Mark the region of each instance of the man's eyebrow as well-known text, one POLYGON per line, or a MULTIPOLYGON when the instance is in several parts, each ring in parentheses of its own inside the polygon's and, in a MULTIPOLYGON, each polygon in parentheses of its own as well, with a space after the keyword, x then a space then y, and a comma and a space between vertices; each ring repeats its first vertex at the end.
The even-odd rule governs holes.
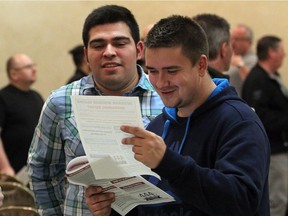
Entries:
POLYGON ((105 40, 101 38, 97 38, 92 40, 88 43, 90 44, 98 42, 100 43, 101 42, 105 42, 105 40))
POLYGON ((118 36, 116 37, 115 37, 111 40, 129 40, 130 42, 130 38, 125 36, 118 36))
POLYGON ((171 65, 173 66, 171 66, 163 67, 162 70, 169 70, 174 69, 178 69, 181 67, 179 66, 174 65, 176 66, 171 65))
MULTIPOLYGON (((177 65, 173 66, 169 66, 161 68, 161 70, 165 70, 174 69, 178 69, 181 67, 179 66, 175 66, 177 65)), ((146 64, 146 68, 149 69, 156 69, 154 67, 147 65, 146 64)))
POLYGON ((149 69, 153 69, 155 68, 147 65, 146 64, 146 68, 149 69))
MULTIPOLYGON (((125 36, 119 36, 112 38, 112 41, 127 40, 131 41, 130 40, 130 38, 125 36)), ((102 38, 96 38, 92 40, 91 40, 89 44, 97 42, 101 42, 99 43, 104 42, 106 41, 106 40, 102 38)))
POLYGON ((170 65, 172 66, 163 67, 163 69, 167 69, 176 68, 180 68, 180 66, 174 65, 170 65))

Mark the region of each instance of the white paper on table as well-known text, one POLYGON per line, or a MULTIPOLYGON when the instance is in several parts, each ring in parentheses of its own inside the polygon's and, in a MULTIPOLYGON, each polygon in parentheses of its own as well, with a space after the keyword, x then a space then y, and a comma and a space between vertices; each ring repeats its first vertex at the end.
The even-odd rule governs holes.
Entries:
POLYGON ((122 145, 121 140, 125 137, 131 136, 130 135, 119 130, 121 125, 128 125, 137 126, 143 128, 143 124, 141 115, 141 111, 138 97, 112 96, 92 96, 74 95, 71 96, 72 106, 75 116, 77 126, 84 149, 96 179, 107 179, 143 175, 152 175, 160 179, 160 177, 149 168, 134 158, 131 145, 122 145))

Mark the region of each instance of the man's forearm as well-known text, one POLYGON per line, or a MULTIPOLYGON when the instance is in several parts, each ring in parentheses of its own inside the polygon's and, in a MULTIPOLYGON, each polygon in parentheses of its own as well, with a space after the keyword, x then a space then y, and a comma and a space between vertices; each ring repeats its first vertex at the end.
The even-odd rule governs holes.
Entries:
MULTIPOLYGON (((5 151, 3 142, 0 136, 0 172, 10 175, 15 175, 14 169, 11 166, 5 151)), ((1 133, 1 127, 0 129, 0 135, 1 133)))

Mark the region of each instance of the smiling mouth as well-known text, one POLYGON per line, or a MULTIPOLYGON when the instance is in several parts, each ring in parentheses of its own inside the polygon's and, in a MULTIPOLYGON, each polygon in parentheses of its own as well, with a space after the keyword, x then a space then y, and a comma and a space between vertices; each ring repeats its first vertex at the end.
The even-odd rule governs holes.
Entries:
POLYGON ((175 91, 171 90, 167 91, 169 90, 165 91, 161 91, 161 94, 164 95, 168 95, 173 93, 175 91))
POLYGON ((103 65, 102 64, 102 68, 112 68, 120 66, 120 64, 112 63, 108 63, 103 65))

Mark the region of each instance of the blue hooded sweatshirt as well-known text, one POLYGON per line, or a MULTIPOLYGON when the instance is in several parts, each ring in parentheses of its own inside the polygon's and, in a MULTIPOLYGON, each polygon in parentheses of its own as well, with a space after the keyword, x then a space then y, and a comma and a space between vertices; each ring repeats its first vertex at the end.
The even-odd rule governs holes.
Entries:
POLYGON ((160 181, 153 177, 149 177, 151 182, 175 197, 176 201, 157 205, 144 205, 136 207, 129 215, 148 216, 219 216, 270 216, 268 185, 268 174, 270 159, 270 151, 269 142, 264 127, 256 114, 243 100, 239 98, 234 88, 229 85, 227 80, 221 79, 213 79, 217 86, 208 99, 187 118, 178 118, 177 109, 165 107, 162 114, 155 118, 149 125, 147 129, 162 137, 168 147, 160 164, 154 171, 160 175, 162 180, 160 181))

